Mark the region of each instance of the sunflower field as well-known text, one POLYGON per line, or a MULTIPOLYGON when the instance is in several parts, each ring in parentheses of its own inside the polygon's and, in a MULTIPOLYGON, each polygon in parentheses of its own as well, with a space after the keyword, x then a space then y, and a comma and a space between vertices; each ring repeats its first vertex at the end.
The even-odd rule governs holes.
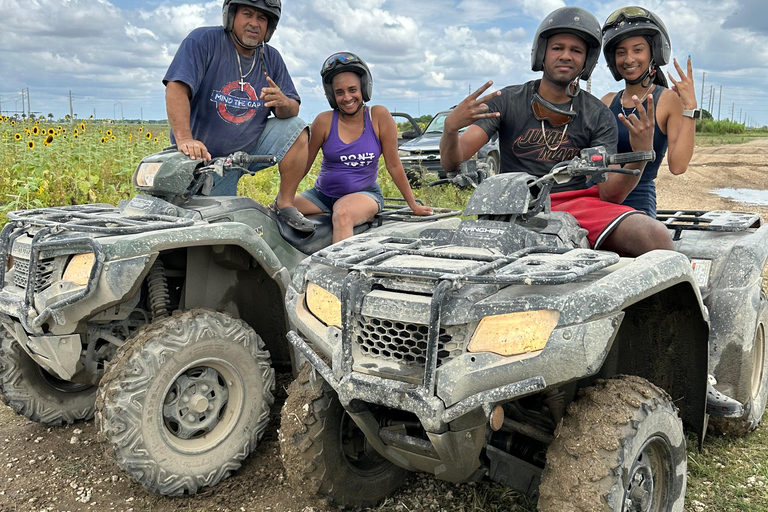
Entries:
POLYGON ((0 125, 0 224, 4 224, 6 211, 62 205, 69 205, 100 202, 114 204, 133 195, 132 174, 142 157, 156 152, 170 145, 168 126, 113 123, 109 120, 79 120, 75 122, 55 123, 42 121, 22 122, 10 117, 1 117, 0 125))

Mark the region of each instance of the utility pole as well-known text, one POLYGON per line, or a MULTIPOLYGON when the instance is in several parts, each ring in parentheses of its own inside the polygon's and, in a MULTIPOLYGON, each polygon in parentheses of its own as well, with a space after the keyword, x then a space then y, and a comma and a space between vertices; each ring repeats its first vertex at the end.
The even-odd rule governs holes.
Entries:
POLYGON ((732 114, 730 118, 731 121, 735 120, 734 119, 735 106, 735 102, 733 102, 732 105, 732 114))
POLYGON ((73 122, 74 120, 73 111, 72 98, 72 94, 70 90, 69 92, 69 97, 70 117, 70 122, 73 122))
POLYGON ((27 102, 27 108, 28 114, 30 114, 31 116, 32 110, 31 112, 30 100, 29 89, 27 86, 26 90, 27 102))
POLYGON ((701 100, 703 105, 704 93, 704 86, 705 82, 706 72, 704 70, 703 74, 702 79, 701 100))
POLYGON ((710 114, 712 113, 713 109, 714 88, 712 85, 710 88, 709 105, 708 112, 709 110, 710 114))
POLYGON ((722 84, 720 87, 720 91, 718 105, 718 121, 720 121, 720 115, 722 99, 722 84))
POLYGON ((21 96, 22 112, 23 117, 26 117, 25 105, 24 100, 25 102, 25 92, 23 89, 20 91, 22 98, 21 96))

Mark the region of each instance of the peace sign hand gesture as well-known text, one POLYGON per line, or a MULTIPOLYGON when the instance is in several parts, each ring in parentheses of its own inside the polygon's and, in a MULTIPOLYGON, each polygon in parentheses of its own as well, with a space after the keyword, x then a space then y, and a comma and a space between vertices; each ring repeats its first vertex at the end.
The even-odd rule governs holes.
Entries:
POLYGON ((500 95, 502 91, 496 91, 480 98, 481 94, 494 84, 492 81, 488 81, 456 106, 447 117, 445 123, 444 130, 450 132, 458 132, 459 130, 472 124, 479 119, 496 117, 500 116, 500 112, 489 112, 489 107, 485 102, 500 95))
POLYGON ((675 58, 674 65, 680 76, 679 80, 675 80, 671 73, 667 73, 672 85, 671 90, 678 94, 682 102, 684 110, 692 110, 697 108, 697 102, 695 94, 693 74, 691 58, 689 57, 687 61, 687 74, 684 74, 682 69, 675 58))

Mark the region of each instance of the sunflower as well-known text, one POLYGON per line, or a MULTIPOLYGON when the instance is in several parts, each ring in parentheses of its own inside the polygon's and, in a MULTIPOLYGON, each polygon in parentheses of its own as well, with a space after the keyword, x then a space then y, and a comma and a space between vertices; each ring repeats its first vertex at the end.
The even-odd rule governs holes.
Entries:
POLYGON ((58 131, 62 131, 63 129, 63 128, 60 124, 57 128, 58 131))
POLYGON ((27 145, 29 149, 34 149, 35 143, 34 145, 34 141, 31 140, 27 142, 27 145))
POLYGON ((106 136, 110 137, 111 135, 112 137, 112 132, 111 130, 107 130, 106 132, 106 136))
POLYGON ((109 138, 112 140, 116 140, 116 136, 113 135, 109 138))
POLYGON ((78 138, 79 137, 78 133, 75 133, 74 136, 74 138, 78 138))
POLYGON ((11 120, 10 123, 11 126, 14 126, 15 124, 15 120, 11 120))
POLYGON ((143 132, 143 125, 141 125, 138 130, 140 133, 143 132))
POLYGON ((159 139, 156 137, 153 139, 154 142, 158 142, 159 139))
POLYGON ((74 130, 74 134, 75 136, 79 135, 79 133, 78 129, 76 129, 74 130))
POLYGON ((152 139, 152 135, 151 132, 146 132, 146 137, 149 141, 150 140, 152 139))
POLYGON ((107 142, 107 138, 106 137, 102 137, 100 142, 101 142, 102 145, 106 143, 107 142))
POLYGON ((36 124, 32 129, 32 134, 36 136, 39 135, 40 131, 38 126, 36 124))
POLYGON ((49 146, 52 143, 54 139, 54 135, 53 134, 49 134, 44 141, 45 146, 49 146))
POLYGON ((128 137, 129 142, 132 141, 132 134, 129 134, 128 137))
POLYGON ((79 125, 81 131, 85 131, 86 126, 84 122, 79 125))
POLYGON ((14 136, 14 138, 16 141, 20 141, 22 138, 21 134, 20 133, 16 133, 14 136))
POLYGON ((47 132, 48 134, 52 136, 55 135, 56 131, 52 128, 49 128, 47 132))

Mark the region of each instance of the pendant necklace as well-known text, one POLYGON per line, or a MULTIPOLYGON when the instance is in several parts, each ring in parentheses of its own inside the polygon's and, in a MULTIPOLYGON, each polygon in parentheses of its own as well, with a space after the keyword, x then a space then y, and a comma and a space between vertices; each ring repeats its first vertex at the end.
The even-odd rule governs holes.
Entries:
MULTIPOLYGON (((551 151, 556 151, 560 147, 563 142, 566 135, 569 123, 570 122, 566 123, 560 138, 559 142, 554 147, 550 146, 546 136, 546 133, 543 119, 541 119, 541 125, 542 137, 544 140, 546 147, 551 151)), ((569 109, 569 111, 572 111, 572 100, 569 109)))
POLYGON ((255 53, 254 54, 251 66, 247 73, 243 74, 243 70, 242 69, 240 53, 236 51, 236 55, 237 59, 240 76, 239 84, 240 86, 240 91, 244 91, 244 87, 246 84, 245 79, 253 70, 255 66, 256 58, 257 57, 255 53))
MULTIPOLYGON (((631 115, 637 111, 637 107, 635 105, 628 114, 623 104, 623 95, 624 91, 622 91, 620 98, 620 107, 623 114, 626 119, 631 115)), ((648 88, 643 96, 640 100, 641 105, 645 100, 650 92, 656 87, 653 85, 648 88)))

